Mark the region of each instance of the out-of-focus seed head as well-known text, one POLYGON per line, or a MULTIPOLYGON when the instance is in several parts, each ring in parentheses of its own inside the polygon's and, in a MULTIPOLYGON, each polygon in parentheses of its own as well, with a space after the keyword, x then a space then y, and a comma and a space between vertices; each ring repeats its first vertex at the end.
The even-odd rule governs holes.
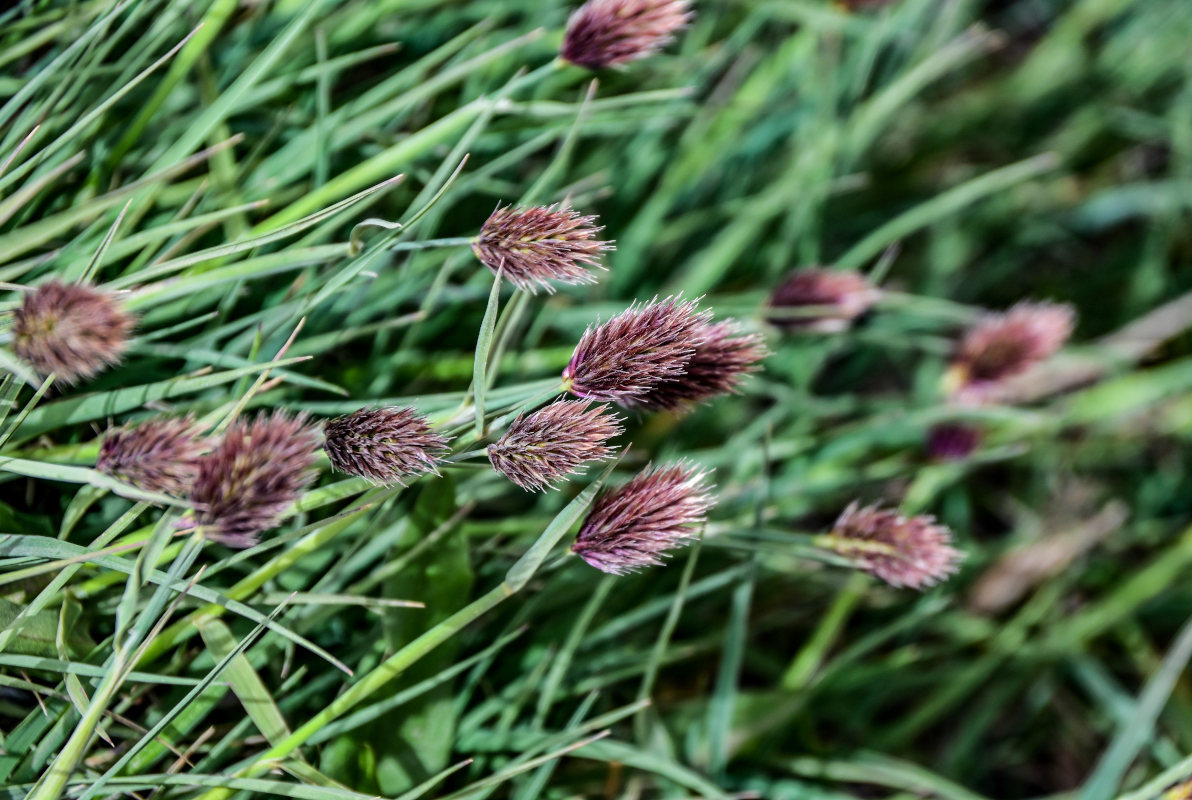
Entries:
POLYGON ((880 299, 880 292, 859 272, 818 267, 804 267, 794 271, 778 286, 771 296, 770 305, 774 312, 769 315, 769 321, 776 326, 788 330, 805 330, 824 333, 840 332, 848 329, 855 320, 867 312, 880 299), (784 314, 782 310, 797 310, 807 308, 808 315, 784 314))
POLYGON ((569 17, 560 53, 563 59, 579 66, 594 70, 621 65, 649 56, 666 46, 678 31, 686 27, 692 16, 688 0, 589 0, 569 17))
POLYGON ((843 512, 829 535, 818 538, 829 548, 852 561, 859 568, 895 587, 906 587, 921 590, 943 580, 955 572, 964 554, 951 546, 951 534, 947 527, 937 524, 932 516, 907 517, 894 510, 881 509, 877 506, 861 507, 855 501, 843 512))
POLYGON ((616 449, 607 443, 623 431, 618 416, 606 412, 608 407, 584 401, 558 401, 530 415, 519 415, 502 437, 486 449, 493 468, 527 491, 545 490, 553 483, 575 473, 585 463, 610 458, 616 449))
POLYGON ((622 575, 650 566, 662 564, 666 552, 687 544, 694 536, 713 503, 707 483, 707 473, 690 464, 681 462, 672 465, 649 467, 625 484, 598 497, 581 528, 572 549, 590 565, 606 573, 622 575))
POLYGON ((12 331, 13 349, 17 356, 43 374, 54 373, 59 380, 70 385, 91 377, 121 360, 134 319, 124 311, 113 295, 85 286, 51 281, 27 292, 20 307, 14 312, 12 331))
POLYGON ((761 334, 743 334, 737 320, 726 320, 721 322, 705 325, 699 335, 701 341, 688 361, 682 375, 675 379, 661 383, 644 395, 629 400, 627 404, 650 410, 673 410, 686 408, 713 398, 736 391, 745 375, 758 369, 758 364, 768 353, 761 334))
POLYGON ((145 490, 181 497, 188 495, 197 472, 199 459, 208 446, 193 418, 188 416, 181 418, 159 418, 110 430, 104 436, 96 466, 97 470, 145 490))
POLYGON ((942 423, 933 426, 928 433, 926 447, 929 457, 936 461, 953 461, 965 459, 977 449, 981 440, 981 430, 975 426, 961 423, 942 423))
POLYGON ((198 461, 198 470, 191 493, 197 524, 208 537, 229 547, 242 548, 254 545, 262 533, 276 527, 284 511, 296 501, 317 475, 313 467, 319 443, 317 429, 308 424, 304 413, 292 418, 279 409, 271 415, 261 413, 250 423, 238 420, 230 425, 218 445, 198 461))
POLYGON ((660 302, 655 301, 640 307, 635 305, 604 323, 589 327, 582 336, 563 375, 567 390, 579 398, 630 404, 662 383, 680 378, 710 324, 710 312, 697 311, 696 301, 684 301, 678 297, 670 297, 660 302))
POLYGON ((333 467, 342 472, 364 478, 374 484, 389 486, 402 484, 404 479, 435 471, 437 463, 449 451, 448 438, 435 432, 427 420, 411 408, 366 408, 326 422, 324 448, 333 467))
POLYGON ((1023 302, 1004 313, 986 315, 965 334, 958 346, 947 381, 950 394, 960 402, 975 403, 995 401, 1004 382, 1021 374, 1051 356, 1061 348, 1074 330, 1075 314, 1070 306, 1060 304, 1023 302))
POLYGON ((604 228, 593 225, 597 217, 582 215, 568 208, 555 206, 517 209, 507 206, 496 210, 484 224, 472 247, 477 258, 494 273, 499 272, 519 289, 535 293, 540 286, 553 294, 552 280, 567 284, 588 284, 596 282, 596 277, 587 267, 601 267, 601 252, 613 249, 613 242, 597 240, 596 235, 604 228))

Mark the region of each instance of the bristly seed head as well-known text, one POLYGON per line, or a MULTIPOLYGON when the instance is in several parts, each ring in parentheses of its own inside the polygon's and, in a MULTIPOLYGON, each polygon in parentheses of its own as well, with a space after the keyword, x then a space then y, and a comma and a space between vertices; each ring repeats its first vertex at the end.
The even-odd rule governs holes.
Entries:
POLYGON ((589 0, 569 17, 560 53, 563 59, 579 66, 594 70, 621 65, 646 57, 666 46, 678 31, 686 27, 692 16, 688 0, 589 0))
POLYGON ((12 332, 13 349, 16 355, 44 375, 53 372, 59 380, 70 385, 91 377, 121 360, 134 319, 124 312, 113 295, 99 290, 79 285, 51 281, 27 292, 20 307, 14 313, 12 332))
POLYGON ((388 486, 403 484, 404 479, 436 471, 436 465, 449 450, 448 438, 435 432, 427 420, 411 408, 366 408, 326 422, 324 426, 324 448, 333 467, 342 472, 364 478, 374 484, 388 486))
POLYGON ((485 223, 471 246, 476 257, 495 274, 499 272, 518 288, 535 294, 539 286, 553 294, 552 280, 567 284, 592 284, 597 279, 586 267, 601 267, 601 252, 614 249, 612 242, 597 240, 596 235, 604 228, 593 225, 597 217, 581 215, 568 207, 553 206, 518 209, 508 206, 496 210, 485 223))
POLYGON ((582 336, 563 375, 567 391, 580 398, 629 404, 664 382, 680 378, 710 324, 710 312, 697 311, 696 301, 684 301, 678 297, 670 297, 660 302, 655 301, 640 307, 635 304, 624 312, 602 324, 589 327, 582 336))
POLYGON ((732 319, 706 325, 697 335, 700 340, 680 377, 661 383, 644 395, 629 399, 626 404, 648 410, 680 410, 737 390, 744 376, 759 369, 758 364, 768 353, 761 334, 742 334, 740 323, 732 319))
POLYGON ((869 573, 895 587, 906 587, 921 590, 943 580, 957 570, 964 554, 951 546, 951 534, 947 527, 936 524, 933 517, 924 515, 907 517, 894 510, 884 510, 877 506, 861 507, 854 501, 840 516, 830 534, 819 538, 822 544, 853 562, 857 568, 869 573))
POLYGON ((250 424, 238 419, 230 425, 219 444, 198 462, 198 471, 191 494, 198 527, 211 539, 236 549, 255 545, 261 534, 277 525, 283 512, 293 504, 318 475, 313 468, 318 446, 318 430, 307 424, 305 413, 292 418, 279 409, 269 416, 261 412, 250 424))
POLYGON ((706 483, 707 473, 690 464, 680 462, 669 466, 648 467, 627 483, 598 497, 581 528, 572 549, 590 565, 606 573, 624 575, 646 567, 661 564, 667 552, 687 544, 695 535, 695 529, 705 522, 706 514, 713 503, 706 483))
POLYGON ((180 418, 158 418, 109 430, 103 438, 96 467, 101 472, 145 490, 182 497, 189 494, 197 472, 199 458, 209 446, 191 415, 180 418))
POLYGON ((575 473, 585 463, 610 458, 616 449, 607 442, 623 432, 617 415, 605 412, 608 406, 594 405, 587 401, 569 401, 561 400, 527 416, 519 415, 503 436, 487 448, 488 457, 494 469, 507 477, 515 484, 528 491, 546 490, 553 483, 575 473))
POLYGON ((929 431, 926 446, 927 452, 930 458, 937 461, 953 461, 965 459, 975 451, 981 442, 981 430, 974 425, 961 423, 941 423, 933 426, 929 431))
POLYGON ((794 271, 774 290, 769 304, 776 312, 768 317, 772 325, 789 330, 806 330, 824 333, 840 332, 848 329, 855 320, 867 312, 879 300, 880 292, 859 272, 818 267, 804 267, 794 271), (813 315, 803 316, 780 313, 785 309, 796 310, 817 308, 813 315))
POLYGON ((968 403, 979 403, 995 401, 1005 381, 1021 374, 1056 353, 1073 332, 1075 313, 1069 305, 1022 302, 1001 314, 988 314, 971 328, 959 343, 948 378, 950 390, 955 400, 968 403))

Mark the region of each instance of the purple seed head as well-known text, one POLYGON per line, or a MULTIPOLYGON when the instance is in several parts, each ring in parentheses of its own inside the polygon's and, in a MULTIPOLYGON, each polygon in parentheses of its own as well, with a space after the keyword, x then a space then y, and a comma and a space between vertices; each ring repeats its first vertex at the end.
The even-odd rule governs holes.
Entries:
POLYGON ((234 548, 250 547, 259 540, 260 534, 276 526, 285 511, 318 476, 313 467, 318 446, 318 430, 308 424, 304 413, 292 418, 279 409, 271 415, 261 413, 250 423, 238 420, 230 425, 218 445, 200 460, 191 494, 198 526, 213 540, 234 548))
POLYGON ((795 270, 775 289, 770 300, 770 307, 777 310, 813 307, 823 309, 810 316, 784 315, 780 313, 770 314, 770 322, 778 327, 789 330, 805 330, 824 333, 840 332, 848 329, 854 320, 866 313, 878 300, 880 292, 859 272, 818 267, 806 267, 795 270))
POLYGON ((827 537, 822 537, 831 549, 852 561, 857 568, 869 573, 895 587, 906 587, 921 590, 943 580, 958 569, 963 553, 951 546, 951 534, 947 527, 936 524, 932 516, 905 517, 896 510, 884 510, 877 506, 861 507, 855 501, 844 511, 827 537))
POLYGON ((737 320, 726 320, 721 322, 705 325, 698 335, 701 341, 688 361, 682 375, 675 379, 661 383, 644 395, 629 400, 626 404, 649 410, 675 410, 687 408, 716 397, 736 391, 745 375, 758 369, 758 364, 768 353, 761 334, 743 334, 737 320))
POLYGON ((648 56, 665 47, 690 21, 692 14, 688 0, 589 0, 569 17, 560 55, 566 61, 593 70, 622 65, 648 56))
POLYGON ((710 313, 697 311, 696 301, 684 301, 678 297, 670 297, 660 302, 655 301, 640 307, 635 305, 604 323, 589 327, 582 336, 563 375, 568 391, 580 398, 629 404, 656 388, 661 383, 680 378, 710 324, 710 313))
POLYGON ((404 479, 436 471, 436 465, 449 450, 447 437, 435 432, 427 420, 411 408, 366 408, 326 422, 324 448, 333 467, 342 472, 363 478, 377 485, 391 486, 403 483, 404 479))
POLYGON ((121 360, 134 319, 124 312, 113 295, 85 286, 51 281, 27 292, 13 317, 12 340, 15 354, 43 375, 53 372, 60 380, 70 385, 91 377, 121 360))
POLYGON ((965 459, 977 449, 981 440, 981 430, 972 425, 959 423, 941 423, 933 426, 928 433, 926 448, 930 459, 937 461, 953 461, 965 459))
POLYGON ((197 472, 199 459, 208 446, 193 418, 188 416, 181 418, 158 418, 109 430, 104 436, 96 466, 98 471, 148 491, 184 497, 189 494, 197 472))
POLYGON ((601 252, 614 249, 612 242, 599 240, 594 237, 604 228, 593 225, 597 217, 582 215, 568 208, 553 206, 517 209, 509 206, 495 210, 471 246, 477 258, 495 274, 499 271, 519 289, 535 293, 539 287, 553 294, 552 280, 567 284, 594 284, 597 277, 585 267, 601 267, 601 252))
POLYGON ((1031 303, 1023 302, 1003 313, 986 315, 965 334, 957 348, 950 374, 954 398, 963 402, 980 403, 995 400, 1004 382, 1022 373, 1051 356, 1061 348, 1073 331, 1075 316, 1071 306, 1049 303, 1031 303))
POLYGON ((650 566, 662 564, 667 552, 686 544, 695 536, 695 528, 703 524, 708 510, 713 504, 706 481, 707 473, 690 464, 681 462, 673 465, 647 468, 627 483, 598 497, 583 524, 571 549, 590 565, 606 573, 622 575, 650 566))
POLYGON ((608 407, 584 401, 558 401, 528 416, 519 416, 500 439, 486 449, 492 467, 521 488, 530 491, 545 490, 553 483, 576 471, 587 462, 610 458, 615 450, 607 441, 622 433, 619 417, 605 412, 608 407))

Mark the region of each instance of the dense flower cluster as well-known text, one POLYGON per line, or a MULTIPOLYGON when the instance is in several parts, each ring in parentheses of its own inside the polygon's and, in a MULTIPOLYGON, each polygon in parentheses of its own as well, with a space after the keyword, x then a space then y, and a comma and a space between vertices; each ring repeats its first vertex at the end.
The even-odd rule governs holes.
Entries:
POLYGON ((692 16, 687 0, 589 0, 569 18, 560 53, 563 59, 579 66, 595 70, 626 64, 644 58, 665 47, 679 30, 688 24, 692 16))
POLYGON ((788 330, 804 330, 826 333, 844 331, 876 303, 881 295, 862 274, 854 271, 829 269, 818 267, 804 267, 794 271, 775 289, 770 299, 771 313, 768 318, 773 325, 788 330))
POLYGON ((607 443, 623 431, 616 416, 605 412, 606 406, 594 406, 586 401, 558 401, 532 414, 518 416, 503 436, 487 448, 487 455, 494 469, 503 474, 521 488, 532 491, 546 489, 553 483, 576 471, 585 463, 609 458, 615 449, 607 443))
POLYGON ((192 417, 152 419, 138 424, 131 424, 109 431, 103 438, 96 467, 100 471, 145 490, 183 497, 189 495, 201 454, 209 447, 192 417))
POLYGON ((52 374, 69 385, 92 377, 122 358, 134 320, 125 312, 112 294, 84 286, 51 281, 25 293, 21 305, 14 313, 12 327, 13 348, 16 355, 44 375, 52 374))
POLYGON ((324 448, 333 467, 342 472, 360 477, 380 486, 402 484, 404 479, 435 471, 437 463, 449 450, 447 438, 433 431, 426 419, 410 408, 366 408, 329 421, 324 426, 324 448))
POLYGON ((862 507, 854 501, 840 516, 830 534, 820 539, 827 547, 850 560, 860 569, 870 573, 893 586, 923 589, 940 581, 956 571, 964 554, 951 546, 951 534, 948 528, 937 524, 932 516, 905 516, 895 510, 883 509, 877 506, 862 507))
POLYGON ((581 215, 565 207, 550 206, 519 209, 507 206, 496 210, 484 224, 472 247, 477 258, 495 273, 499 272, 517 288, 534 293, 540 286, 548 292, 554 291, 551 281, 569 284, 591 284, 597 279, 586 267, 601 267, 601 252, 612 249, 612 243, 594 238, 603 228, 593 225, 597 217, 581 215))
POLYGON ((1019 375, 1056 353, 1071 335, 1075 320, 1074 311, 1066 305, 1023 302, 1003 313, 986 315, 967 332, 959 343, 949 376, 950 387, 954 397, 961 402, 978 403, 995 400, 1006 381, 1019 375))

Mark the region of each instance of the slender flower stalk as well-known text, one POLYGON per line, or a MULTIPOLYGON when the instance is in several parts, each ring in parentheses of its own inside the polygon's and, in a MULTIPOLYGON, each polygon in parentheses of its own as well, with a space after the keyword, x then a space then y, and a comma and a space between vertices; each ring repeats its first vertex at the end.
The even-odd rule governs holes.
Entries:
POLYGON ((54 373, 63 383, 72 384, 92 377, 122 359, 134 318, 126 313, 112 294, 84 286, 51 281, 25 293, 20 308, 14 312, 12 331, 13 349, 17 356, 42 374, 54 373))
POLYGON ((230 425, 219 444, 200 460, 191 495, 199 528, 207 537, 230 547, 243 548, 255 545, 262 533, 278 525, 284 511, 292 505, 318 475, 313 468, 318 445, 318 430, 308 424, 304 413, 292 418, 279 409, 271 415, 260 414, 250 423, 238 420, 230 425))
POLYGON ((960 341, 946 380, 947 388, 954 399, 967 403, 995 402, 1006 381, 1023 373, 1051 356, 1060 349, 1072 333, 1075 320, 1074 312, 1069 305, 1023 302, 1003 313, 987 315, 973 326, 960 341))
POLYGON ((706 513, 713 504, 706 481, 708 473, 688 463, 680 462, 672 465, 648 467, 627 483, 598 497, 583 524, 572 549, 590 565, 606 573, 624 575, 649 566, 661 565, 667 552, 687 544, 695 535, 696 528, 705 522, 706 513))
POLYGON ((366 408, 326 422, 324 426, 324 448, 333 467, 342 472, 363 478, 376 485, 390 486, 404 484, 404 480, 426 473, 437 473, 437 464, 449 450, 447 437, 435 432, 428 421, 411 408, 366 408))
POLYGON ((880 292, 859 272, 818 267, 804 267, 794 271, 774 290, 769 304, 777 313, 770 314, 770 322, 777 327, 789 330, 805 330, 825 333, 840 332, 848 329, 855 320, 867 312, 880 299, 880 292), (806 316, 782 314, 783 310, 796 310, 804 308, 811 312, 806 316))
POLYGON ((684 301, 678 297, 671 297, 659 302, 655 300, 643 306, 635 305, 604 323, 589 327, 582 336, 563 375, 565 389, 579 398, 630 404, 665 382, 679 378, 702 341, 710 322, 710 312, 698 312, 695 301, 684 301))
POLYGON ((700 340, 680 377, 661 383, 644 395, 629 400, 626 404, 650 410, 675 410, 687 408, 722 395, 736 392, 744 376, 759 369, 758 363, 768 354, 761 334, 743 334, 737 320, 726 320, 721 322, 705 325, 698 335, 700 340))
POLYGON ((569 284, 590 284, 596 282, 596 277, 587 267, 602 268, 601 253, 614 248, 612 242, 599 240, 595 237, 603 228, 595 225, 596 217, 582 215, 566 207, 553 206, 518 209, 508 206, 496 210, 485 223, 471 246, 476 257, 495 274, 499 272, 519 289, 533 293, 540 287, 552 294, 554 290, 551 280, 569 284))
POLYGON ((618 416, 606 412, 608 406, 594 405, 587 401, 563 401, 554 403, 528 416, 519 415, 500 439, 487 448, 488 457, 494 469, 507 477, 515 484, 528 491, 544 490, 568 475, 576 473, 583 464, 610 458, 616 449, 607 443, 623 432, 618 416))
POLYGON ((869 573, 895 587, 906 587, 921 590, 943 580, 958 569, 963 553, 951 546, 951 534, 948 528, 937 524, 932 516, 907 517, 894 510, 884 510, 877 506, 861 507, 854 501, 840 516, 830 534, 816 538, 819 544, 851 560, 857 568, 869 573))
POLYGON ((646 57, 665 47, 679 31, 689 24, 692 14, 688 0, 589 0, 569 17, 560 53, 563 59, 579 66, 594 70, 623 65, 646 57))
POLYGON ((104 436, 96 466, 97 470, 145 490, 183 497, 188 495, 196 475, 200 456, 210 447, 191 415, 180 418, 159 418, 110 430, 104 436))

